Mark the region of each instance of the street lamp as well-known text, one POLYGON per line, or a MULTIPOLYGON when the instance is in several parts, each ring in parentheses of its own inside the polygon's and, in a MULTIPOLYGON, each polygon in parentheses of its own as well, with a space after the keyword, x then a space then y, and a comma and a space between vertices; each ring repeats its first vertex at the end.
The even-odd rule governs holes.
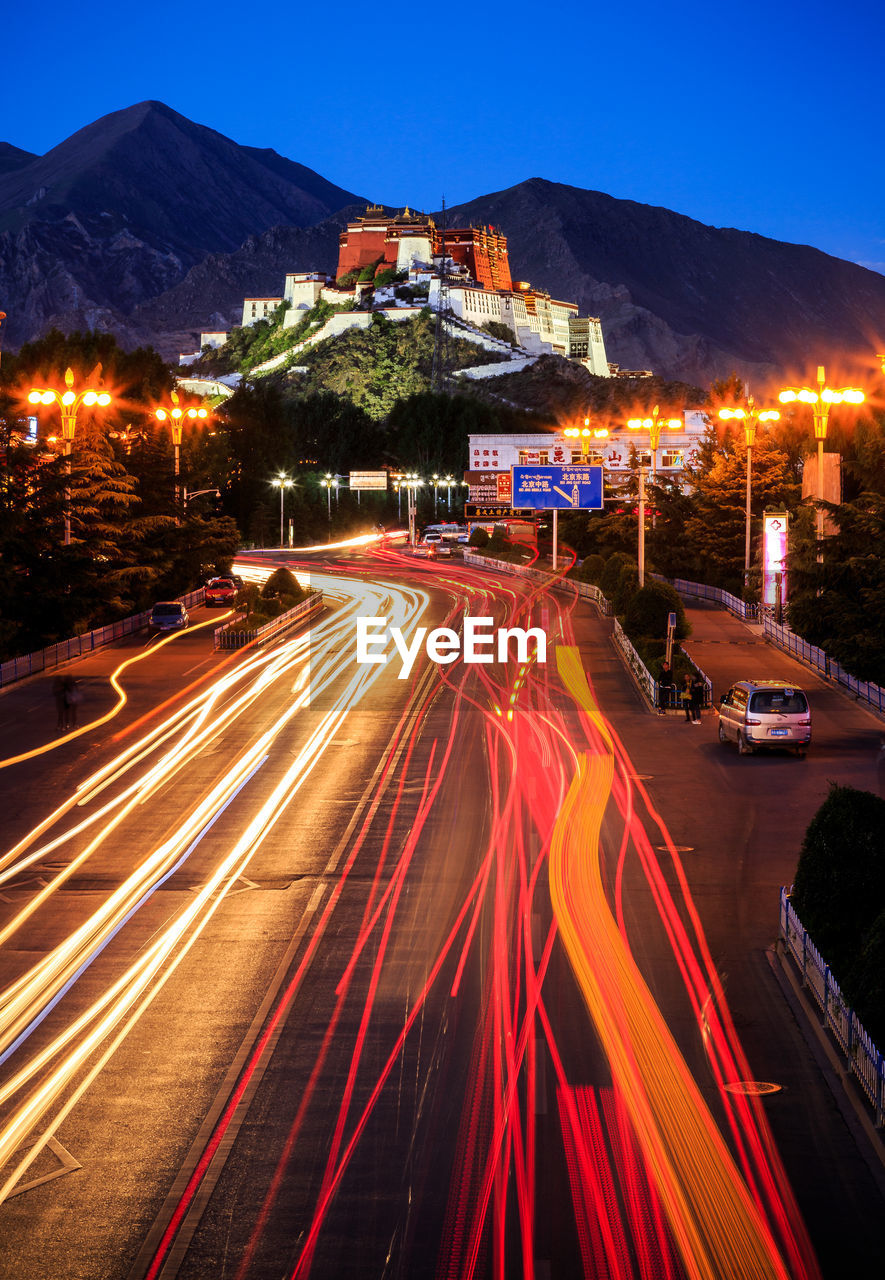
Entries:
POLYGON ((401 480, 407 492, 407 498, 409 533, 409 544, 414 546, 416 541, 416 517, 417 513, 416 502, 416 490, 423 483, 417 473, 407 473, 401 480))
POLYGON ((652 463, 651 470, 653 480, 656 476, 656 454, 661 434, 665 427, 671 430, 683 430, 683 420, 673 418, 665 419, 660 416, 660 407, 656 404, 652 409, 650 417, 629 419, 627 423, 628 429, 645 431, 649 433, 652 463))
POLYGON ((447 474, 441 482, 445 484, 447 488, 447 508, 450 514, 451 510, 451 494, 452 486, 455 482, 454 477, 447 474))
POLYGON ((434 494, 434 518, 437 514, 438 486, 440 479, 438 473, 433 473, 432 479, 434 494))
POLYGON ((748 396, 744 407, 724 408, 718 411, 719 419, 741 421, 744 427, 747 452, 746 471, 745 555, 744 580, 746 586, 749 580, 751 541, 751 479, 752 449, 755 442, 757 424, 780 419, 780 413, 775 410, 760 410, 756 407, 753 396, 748 396))
POLYGON ((609 436, 608 428, 591 428, 589 416, 584 421, 584 428, 566 428, 563 433, 566 437, 579 439, 581 450, 581 464, 587 464, 591 439, 603 439, 609 436))
POLYGON ((321 481, 321 485, 327 489, 327 517, 330 524, 331 522, 331 494, 333 479, 330 473, 326 473, 324 477, 321 481))
POLYGON ((833 389, 826 386, 825 366, 817 366, 817 388, 786 388, 779 393, 779 399, 783 404, 796 402, 812 405, 814 431, 818 453, 818 472, 817 479, 818 495, 817 520, 818 562, 823 562, 822 545, 824 534, 824 509, 823 446, 826 438, 830 405, 842 403, 861 404, 865 399, 864 391, 856 388, 833 389))
MULTIPOLYGON (((108 393, 99 391, 94 386, 88 386, 79 392, 74 391, 74 374, 70 367, 65 372, 64 379, 66 388, 64 392, 53 389, 31 388, 27 398, 29 403, 46 405, 57 404, 60 409, 66 471, 70 478, 70 455, 76 428, 78 412, 81 406, 105 408, 111 404, 112 397, 108 393)), ((70 545, 70 487, 66 487, 64 545, 70 545)), ((97 380, 102 370, 99 363, 91 376, 97 380)))
MULTIPOLYGON (((683 430, 683 419, 665 419, 660 416, 660 406, 654 405, 650 417, 629 419, 627 423, 628 430, 639 430, 648 432, 650 443, 652 480, 656 480, 656 453, 662 431, 666 428, 672 430, 683 430)), ((644 586, 645 558, 645 468, 640 464, 639 471, 639 531, 638 554, 639 583, 640 587, 644 586)))
POLYGON ((180 471, 180 449, 185 418, 192 421, 208 418, 208 411, 204 408, 190 407, 186 409, 181 408, 180 397, 177 391, 171 391, 171 407, 157 407, 154 411, 154 417, 161 422, 169 421, 174 449, 175 498, 177 506, 180 499, 179 477, 180 471))
POLYGON ((284 546, 284 500, 285 490, 293 485, 294 481, 284 473, 280 472, 278 476, 270 481, 273 486, 279 488, 280 492, 280 544, 281 550, 284 546))

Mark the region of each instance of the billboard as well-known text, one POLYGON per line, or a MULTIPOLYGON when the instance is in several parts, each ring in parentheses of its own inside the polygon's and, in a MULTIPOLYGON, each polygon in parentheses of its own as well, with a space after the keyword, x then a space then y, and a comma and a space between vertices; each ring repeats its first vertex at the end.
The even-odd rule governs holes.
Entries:
POLYGON ((515 510, 509 504, 479 503, 467 502, 464 509, 466 518, 484 520, 510 520, 529 517, 533 514, 531 510, 515 510))
POLYGON ((360 491, 386 491, 388 483, 387 471, 350 471, 349 476, 349 485, 351 490, 360 491))
POLYGON ((570 466, 530 466, 520 465, 512 468, 512 502, 515 507, 523 508, 572 510, 599 509, 603 508, 603 468, 599 466, 574 465, 570 466))
POLYGON ((786 601, 786 566, 788 527, 788 514, 784 513, 766 513, 763 518, 763 553, 762 562, 763 572, 762 603, 776 610, 780 609, 786 601))

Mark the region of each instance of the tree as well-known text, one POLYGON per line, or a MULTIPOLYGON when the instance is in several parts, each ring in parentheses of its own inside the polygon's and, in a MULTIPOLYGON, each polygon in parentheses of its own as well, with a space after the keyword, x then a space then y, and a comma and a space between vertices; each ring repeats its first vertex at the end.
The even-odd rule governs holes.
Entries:
POLYGON ((847 975, 861 946, 862 937, 885 908, 885 801, 872 793, 831 783, 830 793, 808 826, 802 846, 792 894, 792 904, 817 947, 841 980, 847 975))
MULTIPOLYGON (((685 518, 686 566, 698 580, 740 593, 743 579, 745 529, 747 453, 743 430, 728 426, 720 437, 712 426, 701 445, 699 461, 688 473, 692 487, 692 514, 685 518)), ((767 435, 759 432, 753 449, 752 464, 752 513, 757 523, 765 509, 782 509, 795 507, 800 495, 788 458, 767 435)))
POLYGON ((885 542, 885 495, 867 492, 853 502, 828 507, 838 531, 823 541, 822 563, 818 563, 814 519, 810 507, 792 530, 788 563, 790 581, 788 615, 791 627, 808 641, 820 647, 857 677, 885 685, 885 564, 881 553, 885 542))

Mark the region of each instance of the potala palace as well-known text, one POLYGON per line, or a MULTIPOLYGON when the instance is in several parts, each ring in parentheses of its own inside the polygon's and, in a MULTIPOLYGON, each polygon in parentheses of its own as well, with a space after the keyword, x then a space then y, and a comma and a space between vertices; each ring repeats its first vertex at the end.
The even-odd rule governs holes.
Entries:
MULTIPOLYGON (((431 217, 407 209, 393 218, 375 205, 340 233, 338 264, 334 278, 318 271, 288 272, 280 297, 248 297, 243 301, 242 326, 269 319, 283 302, 287 304, 283 327, 296 326, 319 299, 350 309, 337 312, 298 347, 355 327, 367 327, 379 311, 391 321, 410 319, 426 307, 445 313, 451 332, 501 354, 502 362, 525 364, 544 354, 555 354, 580 362, 594 375, 608 377, 617 370, 607 362, 601 324, 597 317, 579 316, 577 303, 556 300, 524 281, 511 279, 506 236, 494 227, 439 228, 431 217), (491 321, 497 328, 493 334, 486 327, 491 321)), ((227 332, 205 332, 200 335, 200 348, 223 345, 227 332)), ((486 364, 466 373, 488 377, 499 366, 486 364)), ((181 356, 182 365, 194 361, 199 353, 181 356)), ((282 363, 289 353, 272 363, 282 363)))

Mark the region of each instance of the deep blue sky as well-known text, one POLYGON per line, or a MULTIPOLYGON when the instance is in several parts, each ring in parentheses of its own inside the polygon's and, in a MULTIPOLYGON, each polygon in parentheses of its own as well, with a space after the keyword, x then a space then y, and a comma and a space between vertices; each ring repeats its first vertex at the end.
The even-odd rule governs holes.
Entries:
POLYGON ((550 3, 472 5, 339 3, 171 3, 126 6, 102 0, 85 7, 51 0, 11 6, 3 20, 4 74, 0 79, 0 139, 41 154, 99 115, 153 98, 243 144, 271 147, 343 186, 389 204, 437 208, 443 195, 451 205, 537 176, 675 210, 716 226, 731 226, 819 248, 885 272, 882 63, 885 52, 885 8, 879 0, 851 0, 846 4, 757 2, 611 5, 550 3))

